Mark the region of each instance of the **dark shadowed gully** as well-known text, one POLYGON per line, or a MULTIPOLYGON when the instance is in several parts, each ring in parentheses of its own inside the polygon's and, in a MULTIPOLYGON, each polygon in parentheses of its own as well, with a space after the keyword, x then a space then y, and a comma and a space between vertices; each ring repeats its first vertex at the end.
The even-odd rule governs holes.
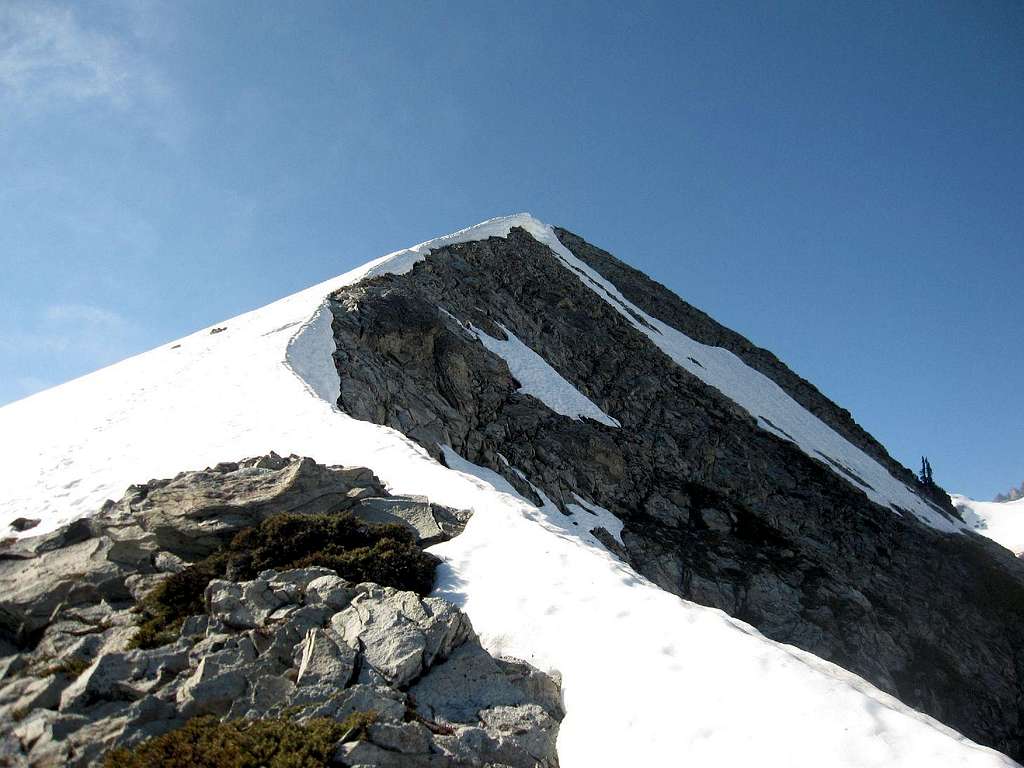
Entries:
MULTIPOLYGON (((746 620, 771 638, 799 646, 858 674, 981 743, 1021 758, 1024 752, 1024 566, 1005 549, 973 535, 943 534, 871 502, 852 479, 758 426, 750 415, 716 390, 682 369, 526 232, 515 228, 508 237, 454 245, 434 251, 406 275, 388 275, 339 290, 332 298, 342 408, 356 417, 397 428, 440 458, 440 445, 449 445, 468 460, 501 473, 527 498, 537 499, 530 482, 564 508, 574 493, 613 512, 626 523, 618 554, 663 589, 746 620), (621 424, 621 428, 559 415, 538 400, 521 393, 504 360, 489 352, 467 328, 471 325, 499 339, 507 329, 544 358, 558 373, 621 424)), ((924 488, 843 410, 775 359, 603 251, 559 229, 560 240, 645 312, 703 342, 726 347, 769 377, 812 412, 903 480, 954 514, 941 490, 924 488)))

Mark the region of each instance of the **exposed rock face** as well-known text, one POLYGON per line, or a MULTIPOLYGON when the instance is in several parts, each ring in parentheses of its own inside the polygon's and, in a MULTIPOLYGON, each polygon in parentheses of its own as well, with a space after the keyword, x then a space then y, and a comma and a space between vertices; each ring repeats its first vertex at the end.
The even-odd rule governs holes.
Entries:
POLYGON ((354 712, 377 712, 367 740, 338 744, 336 765, 477 766, 497 763, 525 768, 557 765, 554 744, 562 713, 557 682, 527 665, 493 659, 481 646, 466 615, 447 602, 369 583, 352 584, 325 567, 265 571, 245 583, 213 579, 205 590, 206 613, 186 619, 175 642, 148 650, 129 648, 137 624, 131 609, 142 595, 193 559, 210 554, 238 531, 280 512, 328 514, 347 511, 373 522, 399 522, 413 530, 421 543, 445 540, 461 531, 468 514, 431 504, 420 498, 388 496, 372 473, 362 468, 325 467, 306 458, 271 455, 135 486, 119 502, 50 535, 8 545, 0 555, 0 588, 5 648, 0 659, 0 764, 16 766, 94 766, 112 746, 130 745, 181 726, 191 717, 210 714, 224 719, 278 717, 343 719, 354 712))
POLYGON ((894 460, 880 443, 854 420, 850 412, 828 399, 814 385, 791 370, 770 351, 756 346, 739 334, 720 324, 705 313, 684 301, 664 286, 568 230, 556 227, 555 231, 560 240, 579 258, 615 285, 626 298, 652 316, 663 321, 701 343, 728 349, 750 366, 779 384, 791 397, 853 444, 878 461, 895 477, 914 486, 949 511, 949 498, 941 490, 918 483, 914 473, 894 460))
MULTIPOLYGON (((973 535, 944 535, 868 500, 863 491, 790 443, 759 428, 750 414, 673 362, 527 233, 515 228, 509 236, 439 248, 406 275, 387 275, 337 291, 332 302, 342 407, 355 417, 395 427, 441 458, 442 444, 502 475, 527 498, 538 500, 530 482, 565 509, 575 494, 611 511, 625 522, 621 554, 644 575, 671 592, 720 609, 751 623, 773 639, 789 642, 841 665, 973 738, 1019 758, 1024 755, 1024 568, 1010 553, 973 535), (480 344, 470 327, 502 340, 509 330, 622 427, 568 418, 521 391, 505 362, 480 344)), ((725 345, 921 493, 930 495, 841 409, 763 350, 759 350, 604 253, 560 229, 562 241, 646 311, 704 342, 725 345)), ((954 516, 946 497, 932 499, 954 516)))

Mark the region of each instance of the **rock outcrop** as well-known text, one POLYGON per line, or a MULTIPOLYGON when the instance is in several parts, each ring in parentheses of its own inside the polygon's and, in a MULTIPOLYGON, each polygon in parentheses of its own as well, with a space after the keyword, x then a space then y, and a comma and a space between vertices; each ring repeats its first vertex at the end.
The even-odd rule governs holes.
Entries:
MULTIPOLYGON (((526 498, 538 502, 537 488, 568 513, 575 494, 623 520, 622 546, 603 536, 634 568, 668 591, 741 617, 771 637, 838 663, 974 739, 1021 759, 1024 751, 1024 565, 996 545, 970 534, 944 534, 871 501, 857 483, 758 425, 748 412, 679 366, 524 230, 514 229, 508 236, 438 248, 406 274, 382 276, 336 291, 331 304, 341 390, 338 406, 354 416, 399 429, 440 459, 447 445, 470 461, 500 473, 526 498), (621 426, 561 415, 520 389, 506 362, 482 345, 474 329, 500 340, 512 333, 621 426)), ((776 360, 582 239, 558 229, 561 241, 648 313, 704 342, 728 347, 951 518, 957 515, 940 489, 923 488, 842 410, 776 360)))
POLYGON ((133 609, 141 598, 192 562, 218 551, 238 532, 281 514, 317 515, 349 513, 368 523, 402 524, 423 546, 460 533, 469 515, 418 498, 389 496, 371 472, 362 468, 326 467, 306 458, 270 455, 132 487, 118 503, 109 503, 98 513, 46 536, 8 543, 0 553, 0 632, 0 764, 15 766, 97 766, 107 751, 170 732, 196 717, 211 716, 225 720, 285 718, 299 723, 322 717, 342 721, 354 713, 365 713, 370 723, 358 740, 339 741, 331 765, 430 766, 557 766, 554 744, 562 712, 557 681, 521 662, 493 658, 482 648, 466 615, 446 601, 371 583, 351 583, 323 566, 263 571, 250 580, 213 579, 205 586, 205 613, 185 618, 173 641, 154 648, 132 648, 138 621, 133 609))

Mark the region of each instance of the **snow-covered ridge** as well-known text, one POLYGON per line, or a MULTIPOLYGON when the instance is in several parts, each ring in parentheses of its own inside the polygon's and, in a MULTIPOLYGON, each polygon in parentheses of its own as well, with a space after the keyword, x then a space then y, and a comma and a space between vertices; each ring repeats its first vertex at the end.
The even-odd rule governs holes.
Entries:
MULTIPOLYGON (((332 358, 334 340, 322 304, 327 293, 371 275, 408 270, 434 246, 482 237, 505 236, 514 225, 550 239, 551 229, 524 215, 495 220, 385 257, 325 283, 217 325, 226 329, 214 335, 205 330, 0 410, 0 491, 5 523, 19 515, 44 518, 36 533, 95 510, 106 497, 119 497, 130 483, 271 451, 308 455, 323 463, 369 466, 393 493, 426 495, 438 503, 475 511, 465 534, 433 549, 443 560, 436 592, 462 605, 490 651, 513 655, 562 674, 567 715, 558 737, 563 768, 633 765, 772 766, 786 767, 927 765, 933 768, 1014 766, 1013 761, 977 745, 832 664, 773 641, 720 612, 691 604, 660 590, 577 531, 550 504, 538 509, 508 491, 502 477, 449 455, 450 470, 395 430, 350 418, 335 406, 338 379, 332 358)), ((576 513, 602 519, 600 509, 576 513)))
POLYGON ((298 407, 307 418, 312 405, 294 393, 313 393, 333 403, 329 390, 338 386, 334 370, 323 371, 315 357, 330 334, 329 318, 320 311, 326 296, 337 289, 380 274, 407 272, 432 250, 447 245, 498 236, 502 237, 531 217, 522 215, 499 218, 392 253, 256 310, 244 313, 103 369, 0 408, 0 434, 14 436, 0 442, 0 499, 4 499, 0 527, 20 516, 42 520, 28 535, 40 534, 99 508, 107 498, 119 498, 130 484, 151 478, 170 477, 185 469, 211 465, 228 458, 262 454, 270 450, 298 453, 344 464, 316 451, 318 437, 302 435, 302 415, 289 413, 298 407))
POLYGON ((951 499, 953 503, 960 511, 967 526, 978 533, 989 538, 1018 555, 1024 554, 1024 499, 1002 502, 986 502, 976 501, 962 495, 952 494, 951 499))

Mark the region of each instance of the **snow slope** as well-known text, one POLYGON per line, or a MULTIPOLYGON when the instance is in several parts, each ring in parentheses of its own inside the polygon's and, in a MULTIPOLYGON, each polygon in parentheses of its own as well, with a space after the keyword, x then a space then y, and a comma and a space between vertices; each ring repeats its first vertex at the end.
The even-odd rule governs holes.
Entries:
MULTIPOLYGON (((489 650, 519 657, 562 674, 567 715, 557 743, 564 768, 631 765, 772 766, 1013 766, 1013 761, 972 742, 877 690, 858 677, 796 649, 769 641, 745 624, 663 592, 618 561, 547 505, 538 509, 517 496, 499 475, 470 465, 448 450, 450 469, 432 460, 422 449, 393 430, 350 418, 335 407, 339 385, 332 359, 333 341, 323 299, 329 291, 372 274, 407 270, 431 248, 460 240, 506 235, 513 225, 553 238, 551 230, 525 214, 492 221, 387 257, 270 305, 220 324, 227 329, 212 336, 208 329, 67 384, 0 409, 0 498, 5 499, 3 523, 19 515, 42 517, 41 531, 97 508, 106 497, 118 497, 130 483, 272 450, 311 456, 324 463, 370 466, 393 493, 425 494, 437 503, 475 510, 465 534, 434 549, 444 559, 436 592, 464 606, 489 650)), ((792 434, 804 435, 796 425, 767 416, 792 434)), ((580 512, 600 518, 601 509, 580 512)))
POLYGON ((1024 554, 1024 499, 1004 502, 980 502, 955 494, 950 496, 954 506, 960 509, 966 524, 975 531, 993 540, 1018 555, 1024 554))

